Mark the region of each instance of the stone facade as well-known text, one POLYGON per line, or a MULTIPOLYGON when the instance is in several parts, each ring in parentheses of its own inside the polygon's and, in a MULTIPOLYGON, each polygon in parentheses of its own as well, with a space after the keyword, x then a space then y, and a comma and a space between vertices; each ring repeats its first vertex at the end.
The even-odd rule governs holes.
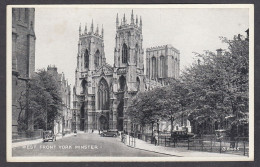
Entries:
POLYGON ((12 11, 12 128, 13 132, 17 132, 18 128, 18 116, 20 112, 28 117, 28 129, 33 131, 33 124, 30 118, 32 116, 27 111, 27 107, 21 107, 18 102, 21 96, 27 96, 29 92, 27 90, 27 84, 29 81, 35 70, 35 41, 36 39, 34 31, 35 15, 35 8, 13 8, 12 11))
POLYGON ((158 82, 163 83, 164 78, 177 78, 179 77, 180 59, 180 52, 171 45, 163 45, 165 46, 160 46, 148 48, 146 50, 146 66, 147 66, 146 70, 146 74, 149 80, 154 80, 158 82))
MULTIPOLYGON (((139 91, 144 91, 150 89, 150 87, 161 86, 163 83, 156 80, 152 80, 150 76, 146 77, 144 73, 144 56, 142 28, 142 18, 138 19, 138 17, 135 19, 132 11, 130 23, 127 23, 125 15, 123 17, 120 24, 117 14, 116 21, 116 29, 114 55, 114 63, 113 67, 105 62, 106 60, 104 50, 104 33, 103 26, 100 34, 98 26, 94 32, 93 20, 89 32, 86 25, 83 32, 80 25, 79 30, 79 36, 77 62, 77 67, 75 71, 75 85, 73 89, 73 108, 75 116, 74 123, 75 129, 83 131, 95 130, 116 129, 120 131, 130 129, 130 124, 128 119, 125 115, 126 108, 128 103, 128 99, 135 95, 139 91)), ((168 59, 175 60, 165 64, 170 67, 167 70, 168 73, 162 78, 173 77, 179 77, 179 64, 174 70, 170 63, 175 61, 179 62, 179 51, 171 46, 167 44, 163 51, 160 50, 160 55, 165 53, 165 60, 168 59)))
POLYGON ((47 67, 47 72, 53 76, 57 81, 59 85, 59 90, 62 100, 62 109, 58 112, 60 112, 61 116, 55 119, 54 122, 54 132, 55 134, 65 132, 71 132, 72 130, 72 111, 70 106, 71 102, 71 88, 66 79, 64 73, 61 73, 61 74, 57 72, 57 67, 51 65, 47 67))

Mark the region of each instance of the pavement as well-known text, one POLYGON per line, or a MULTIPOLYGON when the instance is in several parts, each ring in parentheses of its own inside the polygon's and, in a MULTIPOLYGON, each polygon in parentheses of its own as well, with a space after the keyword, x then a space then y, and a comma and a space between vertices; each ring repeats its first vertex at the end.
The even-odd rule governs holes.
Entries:
MULTIPOLYGON (((141 150, 157 153, 174 156, 179 157, 246 157, 242 155, 230 154, 224 154, 209 152, 205 152, 190 150, 184 147, 173 147, 155 146, 155 145, 144 141, 139 139, 135 138, 135 144, 132 144, 130 139, 130 145, 129 142, 129 136, 127 135, 125 144, 130 147, 141 150)), ((121 141, 121 138, 117 139, 121 141)))

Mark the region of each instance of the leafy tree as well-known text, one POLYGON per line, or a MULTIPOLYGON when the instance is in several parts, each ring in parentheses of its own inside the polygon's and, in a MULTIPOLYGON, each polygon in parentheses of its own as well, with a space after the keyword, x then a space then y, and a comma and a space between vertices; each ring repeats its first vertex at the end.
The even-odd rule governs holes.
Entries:
POLYGON ((40 70, 37 74, 38 80, 42 81, 41 82, 41 84, 45 91, 44 97, 45 99, 44 104, 42 102, 42 105, 45 105, 45 109, 46 108, 48 112, 47 111, 48 128, 46 129, 53 129, 53 124, 55 119, 60 116, 60 112, 59 112, 62 108, 62 96, 60 90, 60 86, 56 78, 44 70, 40 70))
POLYGON ((157 101, 157 105, 160 106, 163 116, 162 118, 167 121, 169 121, 170 119, 171 125, 171 133, 173 130, 173 124, 174 120, 182 118, 186 115, 189 110, 188 109, 190 99, 189 98, 189 90, 184 83, 179 80, 173 79, 174 78, 170 78, 166 80, 167 85, 163 87, 159 88, 162 95, 157 101))
POLYGON ((237 124, 243 122, 248 122, 247 118, 248 116, 248 91, 249 87, 248 83, 249 67, 249 52, 248 41, 247 41, 235 36, 233 40, 229 40, 225 38, 220 39, 230 47, 222 54, 216 54, 207 50, 204 54, 197 54, 201 61, 197 64, 193 64, 193 66, 187 69, 182 76, 182 81, 189 87, 191 94, 190 98, 193 99, 191 104, 192 110, 191 116, 194 118, 202 117, 206 119, 210 118, 221 123, 225 118, 229 117, 233 118, 232 124, 237 124))
POLYGON ((150 91, 138 93, 135 97, 130 100, 130 104, 127 110, 127 113, 133 122, 143 125, 152 124, 152 125, 160 120, 171 120, 171 127, 173 127, 173 121, 185 115, 189 115, 190 120, 195 120, 199 123, 203 123, 207 120, 211 120, 211 122, 223 122, 226 118, 231 118, 232 124, 236 126, 242 124, 248 124, 248 95, 249 85, 248 81, 249 73, 249 52, 248 41, 242 40, 241 37, 234 37, 233 41, 223 38, 220 39, 229 46, 228 49, 221 54, 216 54, 213 52, 207 51, 203 54, 197 54, 200 60, 199 62, 186 69, 179 81, 169 77, 165 82, 166 86, 156 88, 150 91))
POLYGON ((150 125, 151 125, 152 129, 152 136, 153 134, 153 129, 154 123, 158 122, 158 120, 160 120, 162 116, 162 113, 160 112, 160 108, 157 104, 158 99, 160 95, 159 92, 160 94, 159 88, 157 88, 150 91, 142 92, 140 92, 135 96, 131 99, 129 105, 127 109, 127 114, 130 118, 133 123, 137 123, 141 125, 141 126, 150 125))
POLYGON ((59 111, 61 108, 62 101, 57 80, 45 70, 40 70, 28 81, 26 90, 21 91, 18 100, 19 106, 20 112, 19 110, 18 123, 19 131, 33 130, 34 126, 40 129, 46 129, 46 120, 48 120, 47 125, 48 125, 47 129, 52 129, 54 120, 56 118, 59 116, 59 111))

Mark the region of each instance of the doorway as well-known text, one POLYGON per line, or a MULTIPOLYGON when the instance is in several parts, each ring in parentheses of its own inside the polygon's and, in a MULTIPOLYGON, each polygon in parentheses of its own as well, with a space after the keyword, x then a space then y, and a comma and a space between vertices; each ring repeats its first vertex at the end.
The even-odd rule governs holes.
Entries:
POLYGON ((108 130, 108 123, 107 118, 103 115, 101 115, 99 119, 99 126, 100 130, 108 130))

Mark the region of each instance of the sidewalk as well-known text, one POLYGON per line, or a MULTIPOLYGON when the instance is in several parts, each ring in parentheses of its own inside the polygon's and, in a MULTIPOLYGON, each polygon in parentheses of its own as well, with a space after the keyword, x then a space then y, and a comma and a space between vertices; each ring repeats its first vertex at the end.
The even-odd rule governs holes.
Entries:
MULTIPOLYGON (((32 140, 25 141, 12 143, 12 148, 23 146, 29 145, 38 144, 43 142, 43 140, 41 137, 40 139, 32 140)), ((62 137, 62 136, 63 135, 59 134, 56 136, 56 140, 59 140, 63 138, 73 136, 73 133, 69 133, 71 134, 66 134, 66 135, 62 137)))
MULTIPOLYGON (((206 152, 197 151, 189 150, 186 148, 181 147, 177 147, 173 148, 174 147, 155 146, 155 145, 144 141, 136 138, 135 141, 135 147, 129 145, 129 137, 127 134, 126 141, 126 145, 133 148, 147 151, 152 152, 169 155, 180 157, 246 157, 241 155, 227 154, 222 154, 218 153, 206 152)), ((119 138, 119 139, 121 143, 121 138, 119 138)), ((130 143, 131 145, 131 142, 130 143)))

